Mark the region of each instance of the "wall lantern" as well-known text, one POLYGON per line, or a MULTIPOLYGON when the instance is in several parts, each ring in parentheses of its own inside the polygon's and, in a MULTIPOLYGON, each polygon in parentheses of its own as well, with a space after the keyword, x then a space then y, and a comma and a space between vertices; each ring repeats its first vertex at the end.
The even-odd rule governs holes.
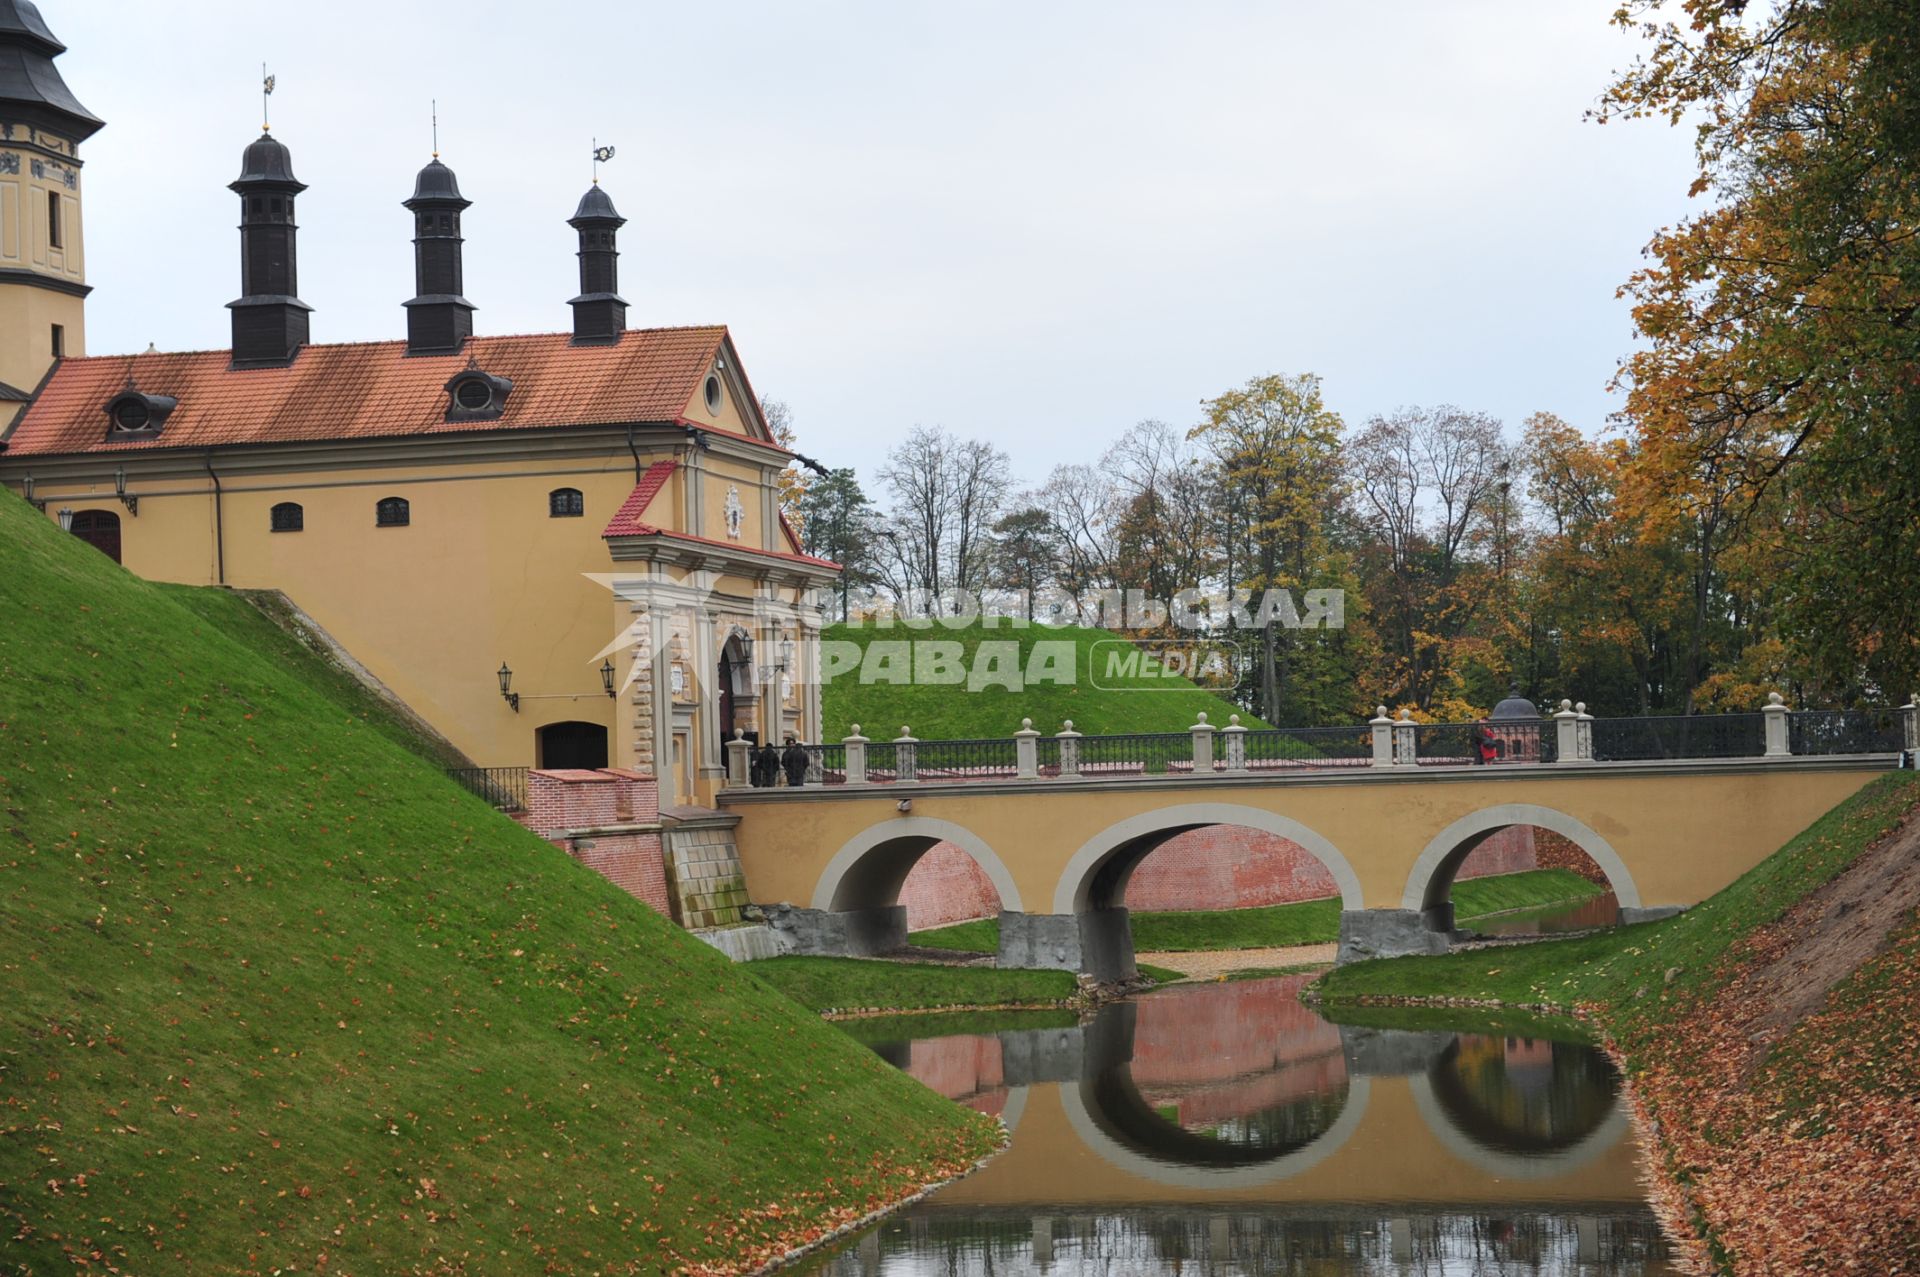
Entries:
POLYGON ((604 690, 609 698, 614 698, 616 694, 614 685, 615 669, 609 658, 605 660, 599 670, 604 690))
POLYGON ((130 513, 137 517, 139 497, 127 495, 127 473, 124 467, 116 468, 114 477, 116 496, 130 513))
POLYGON ((74 512, 69 508, 63 507, 58 512, 57 516, 60 528, 64 532, 71 532, 74 519, 74 512))
POLYGON ((511 691, 512 671, 504 661, 497 673, 497 677, 500 693, 516 714, 519 710, 519 694, 511 691))

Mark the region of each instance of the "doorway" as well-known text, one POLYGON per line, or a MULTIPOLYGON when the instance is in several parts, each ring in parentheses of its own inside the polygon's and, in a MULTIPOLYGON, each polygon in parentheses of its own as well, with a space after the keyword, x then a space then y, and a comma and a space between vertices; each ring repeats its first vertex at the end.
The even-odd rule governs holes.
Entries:
MULTIPOLYGON (((727 741, 734 739, 739 717, 738 690, 743 684, 749 686, 751 657, 748 642, 740 633, 734 633, 723 646, 718 666, 716 684, 718 691, 715 716, 722 758, 727 741)), ((758 732, 746 732, 743 738, 758 745, 758 732)))
POLYGON ((121 523, 118 515, 110 511, 86 510, 72 515, 71 533, 98 549, 117 563, 121 563, 121 523))
POLYGON ((566 721, 547 725, 537 730, 536 766, 541 769, 600 769, 609 765, 608 728, 597 724, 577 721, 566 721))

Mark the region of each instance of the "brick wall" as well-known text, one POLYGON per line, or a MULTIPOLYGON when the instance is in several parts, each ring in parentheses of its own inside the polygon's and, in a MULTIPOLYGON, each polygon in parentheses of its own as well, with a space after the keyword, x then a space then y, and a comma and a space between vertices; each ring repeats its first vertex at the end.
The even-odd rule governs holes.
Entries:
MULTIPOLYGON (((1177 911, 1257 907, 1331 896, 1338 892, 1331 874, 1313 856, 1289 840, 1241 826, 1217 826, 1184 832, 1168 840, 1139 866, 1129 883, 1125 903, 1134 910, 1177 911)), ((970 856, 951 844, 940 843, 922 857, 904 883, 899 902, 907 906, 910 931, 997 914, 1001 904, 991 883, 970 856)), ((1456 876, 1463 879, 1535 868, 1534 836, 1554 837, 1531 827, 1513 827, 1493 834, 1471 853, 1456 876)))
POLYGON ((1001 907, 996 889, 971 856, 951 843, 937 843, 915 865, 903 885, 899 901, 907 907, 907 924, 910 930, 920 930, 997 914, 1001 907))
POLYGON ((565 849, 577 860, 652 907, 663 916, 672 917, 659 833, 602 835, 572 839, 554 839, 555 844, 565 849))
POLYGON ((615 813, 620 783, 610 772, 574 769, 530 770, 528 782, 527 814, 529 827, 545 835, 549 830, 593 828, 616 823, 615 813))
POLYGON ((653 824, 658 821, 658 786, 653 776, 623 769, 588 770, 554 769, 529 772, 527 808, 520 821, 557 847, 666 916, 673 917, 660 830, 625 830, 619 826, 653 824), (580 830, 605 830, 609 832, 574 835, 580 830))
POLYGON ((1575 843, 1561 835, 1545 829, 1536 829, 1534 833, 1539 867, 1567 869, 1596 884, 1611 886, 1603 870, 1575 843))

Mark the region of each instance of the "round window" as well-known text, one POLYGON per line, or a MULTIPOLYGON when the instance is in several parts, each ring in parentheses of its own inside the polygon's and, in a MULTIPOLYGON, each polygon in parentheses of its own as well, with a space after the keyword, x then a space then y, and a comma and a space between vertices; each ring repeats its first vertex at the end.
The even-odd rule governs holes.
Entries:
POLYGON ((462 382, 456 387, 455 396, 457 403, 463 408, 471 410, 479 410, 487 408, 491 403, 493 395, 491 387, 484 381, 477 378, 473 378, 462 382))
POLYGON ((151 420, 150 406, 143 400, 138 398, 129 398, 123 400, 116 405, 113 412, 113 420, 118 429, 126 431, 137 431, 147 428, 151 420))
POLYGON ((706 405, 709 411, 716 414, 720 411, 723 401, 722 389, 718 377, 710 375, 706 380, 704 392, 706 405))

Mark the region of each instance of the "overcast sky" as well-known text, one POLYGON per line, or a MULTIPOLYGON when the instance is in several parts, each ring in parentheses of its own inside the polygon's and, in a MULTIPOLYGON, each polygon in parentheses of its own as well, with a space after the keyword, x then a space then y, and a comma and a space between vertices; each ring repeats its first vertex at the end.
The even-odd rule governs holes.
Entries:
POLYGON ((1597 126, 1580 118, 1636 44, 1606 24, 1614 0, 1391 0, 1366 6, 1313 3, 620 3, 195 3, 41 0, 42 14, 70 49, 58 64, 80 99, 109 124, 84 147, 91 353, 225 346, 238 277, 237 198, 225 189, 258 125, 260 61, 278 77, 272 120, 309 189, 300 202, 300 284, 317 342, 401 337, 412 284, 409 216, 399 206, 430 150, 429 100, 438 97, 441 150, 467 197, 466 284, 483 334, 564 330, 577 283, 570 213, 590 179, 590 139, 618 147, 601 177, 623 214, 621 284, 634 326, 728 323, 758 390, 793 406, 804 452, 869 472, 896 433, 922 423, 998 442, 1030 483, 1061 461, 1087 460, 1142 417, 1191 424, 1201 399, 1264 372, 1321 373, 1329 402, 1353 424, 1402 404, 1452 402, 1518 422, 1542 408, 1596 431, 1615 405, 1605 386, 1632 337, 1627 306, 1613 295, 1653 230, 1687 213, 1688 137, 1656 123, 1597 126))

